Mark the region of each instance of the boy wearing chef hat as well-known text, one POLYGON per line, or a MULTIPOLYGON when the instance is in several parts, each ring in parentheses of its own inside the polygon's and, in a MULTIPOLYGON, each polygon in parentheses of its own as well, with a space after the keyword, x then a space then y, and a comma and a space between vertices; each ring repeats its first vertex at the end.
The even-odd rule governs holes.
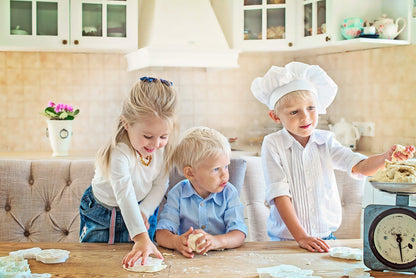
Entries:
MULTIPOLYGON (((325 114, 327 108, 333 100, 337 92, 337 86, 334 82, 319 66, 306 64, 298 62, 292 62, 283 67, 272 66, 265 76, 256 78, 252 84, 251 89, 255 97, 270 108, 269 115, 274 121, 283 125, 283 130, 265 136, 262 146, 262 160, 267 188, 266 193, 267 202, 271 205, 270 215, 267 221, 267 228, 268 234, 272 240, 296 240, 299 246, 313 252, 328 252, 329 246, 324 240, 335 239, 332 233, 338 229, 341 223, 342 213, 341 204, 334 174, 334 169, 346 171, 353 177, 360 179, 373 174, 380 168, 384 167, 385 160, 391 160, 396 145, 392 146, 387 152, 369 157, 353 152, 348 148, 343 146, 336 140, 331 132, 324 130, 317 130, 318 114, 325 114)), ((395 156, 396 160, 405 160, 413 156, 414 149, 407 148, 405 152, 396 152, 395 156)))

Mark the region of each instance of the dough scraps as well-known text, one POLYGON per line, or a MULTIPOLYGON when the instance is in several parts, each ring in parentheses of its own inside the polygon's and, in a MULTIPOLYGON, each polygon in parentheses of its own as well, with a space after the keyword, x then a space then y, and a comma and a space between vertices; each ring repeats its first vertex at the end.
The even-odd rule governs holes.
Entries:
POLYGON ((277 266, 261 268, 257 268, 257 273, 259 274, 259 278, 268 278, 272 277, 285 278, 305 278, 303 277, 312 278, 320 278, 320 276, 313 276, 313 270, 308 270, 302 269, 292 265, 281 265, 277 266))
POLYGON ((335 257, 345 259, 357 260, 361 261, 362 260, 363 252, 361 249, 346 247, 332 247, 329 251, 329 253, 331 257, 335 257))
POLYGON ((190 234, 188 237, 188 245, 193 251, 198 252, 199 252, 199 246, 204 243, 205 243, 205 240, 199 244, 197 246, 196 242, 199 237, 203 236, 203 234, 202 233, 199 233, 195 234, 190 234))
POLYGON ((23 259, 23 255, 20 254, 16 255, 0 257, 0 277, 7 278, 17 277, 36 278, 50 278, 51 274, 47 273, 39 274, 32 274, 27 260, 23 259))
POLYGON ((9 256, 22 256, 24 260, 25 259, 36 259, 36 255, 42 251, 41 248, 37 247, 33 247, 35 248, 23 249, 15 251, 9 252, 9 256))
POLYGON ((123 268, 129 271, 138 272, 156 272, 164 269, 168 266, 164 264, 162 264, 163 260, 158 258, 148 257, 145 264, 141 265, 142 258, 141 258, 137 261, 133 267, 125 267, 123 264, 123 268))
POLYGON ((61 249, 46 249, 39 252, 41 253, 36 254, 36 260, 46 264, 50 264, 61 263, 65 262, 68 259, 70 251, 65 250, 61 249))
POLYGON ((391 162, 387 160, 385 162, 385 169, 379 169, 370 179, 370 181, 381 182, 407 183, 416 183, 416 160, 412 159, 408 159, 410 160, 395 162, 391 162))

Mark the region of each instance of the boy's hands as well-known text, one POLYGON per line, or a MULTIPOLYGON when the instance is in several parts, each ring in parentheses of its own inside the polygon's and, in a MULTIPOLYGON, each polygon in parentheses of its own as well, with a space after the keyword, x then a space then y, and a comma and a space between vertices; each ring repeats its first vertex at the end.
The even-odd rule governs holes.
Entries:
POLYGON ((196 246, 198 246, 198 253, 200 254, 204 254, 211 250, 219 248, 220 244, 215 236, 212 235, 207 233, 203 230, 202 229, 198 229, 194 231, 194 234, 200 233, 204 235, 199 237, 196 241, 196 246))
POLYGON ((297 241, 299 246, 312 252, 329 252, 329 245, 323 240, 319 238, 310 236, 309 236, 302 238, 297 241))
POLYGON ((188 237, 193 231, 193 227, 190 227, 188 231, 185 233, 181 235, 175 236, 174 241, 174 245, 176 250, 177 250, 184 256, 188 258, 193 258, 194 256, 193 250, 188 246, 188 237))

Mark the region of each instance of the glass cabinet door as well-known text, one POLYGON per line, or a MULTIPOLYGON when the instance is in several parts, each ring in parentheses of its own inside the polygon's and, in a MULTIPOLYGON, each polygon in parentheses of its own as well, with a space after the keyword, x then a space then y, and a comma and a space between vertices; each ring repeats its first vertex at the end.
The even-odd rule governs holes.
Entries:
POLYGON ((286 9, 285 0, 244 0, 244 40, 266 40, 283 39, 285 38, 286 20, 286 9))
POLYGON ((304 26, 303 31, 303 37, 307 37, 324 34, 326 33, 326 0, 303 0, 303 22, 304 26))
MULTIPOLYGON (((71 0, 71 41, 73 45, 79 45, 82 47, 90 47, 107 48, 112 49, 125 47, 134 36, 137 40, 137 33, 129 29, 130 26, 137 28, 137 7, 136 0, 71 0), (129 25, 128 23, 129 21, 133 22, 129 25)), ((137 47, 137 41, 132 42, 137 47)))
POLYGON ((0 38, 2 46, 10 46, 25 47, 29 46, 35 48, 43 47, 46 48, 56 48, 68 43, 69 31, 69 23, 68 19, 69 13, 69 0, 0 0, 0 38))
POLYGON ((10 35, 24 35, 51 36, 58 36, 58 3, 51 1, 24 1, 12 0, 10 3, 10 35))

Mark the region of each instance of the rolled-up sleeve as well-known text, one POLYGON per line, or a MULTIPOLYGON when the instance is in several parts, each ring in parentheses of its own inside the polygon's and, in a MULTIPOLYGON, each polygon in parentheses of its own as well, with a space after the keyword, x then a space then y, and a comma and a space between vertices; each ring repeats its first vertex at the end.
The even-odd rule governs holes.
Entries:
POLYGON ((239 198, 237 190, 233 187, 230 186, 230 191, 227 197, 227 208, 224 214, 224 220, 226 228, 227 233, 234 230, 238 230, 242 232, 247 236, 247 227, 244 221, 244 206, 241 202, 239 198))
POLYGON ((266 186, 266 198, 268 203, 273 202, 273 199, 280 196, 287 196, 292 197, 290 191, 290 187, 284 170, 282 166, 278 152, 276 148, 270 140, 266 137, 263 143, 262 148, 262 164, 264 171, 266 186))
POLYGON ((176 186, 168 192, 167 201, 162 211, 155 230, 160 230, 165 229, 170 231, 175 234, 178 234, 178 231, 180 223, 180 198, 181 200, 180 191, 180 187, 176 186))

